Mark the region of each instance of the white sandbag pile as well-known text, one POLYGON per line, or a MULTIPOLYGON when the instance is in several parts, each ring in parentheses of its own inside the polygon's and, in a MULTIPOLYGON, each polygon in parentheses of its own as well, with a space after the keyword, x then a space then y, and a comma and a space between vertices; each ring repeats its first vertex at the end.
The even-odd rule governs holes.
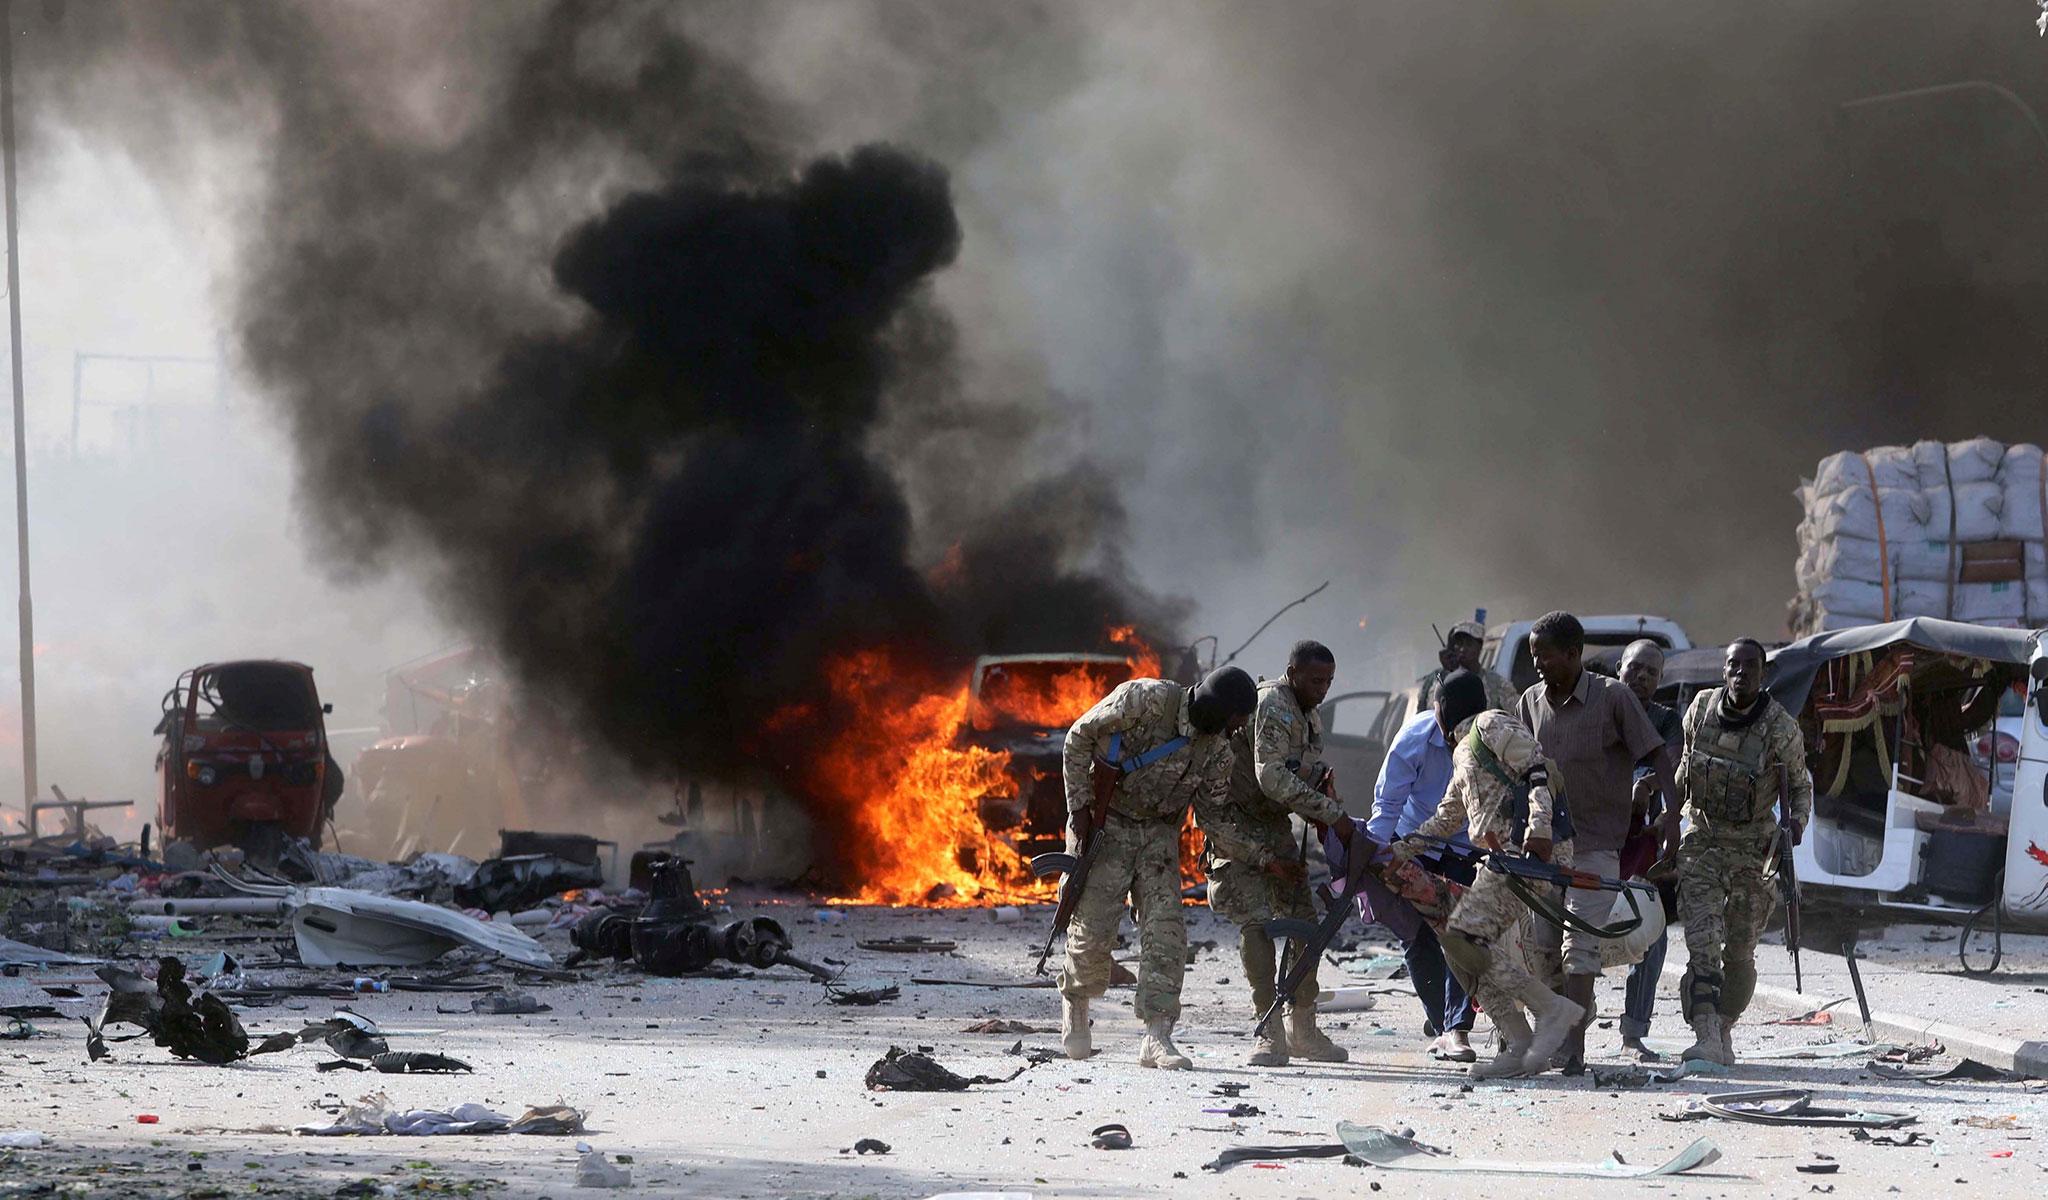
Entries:
POLYGON ((1981 437, 1948 445, 1934 441, 1831 455, 1820 463, 1815 477, 1795 491, 1805 511, 1799 530, 1798 593, 1789 609, 1794 635, 1914 616, 1931 616, 2014 627, 2048 625, 2048 521, 2044 521, 2044 453, 2037 445, 2003 443, 1981 437))

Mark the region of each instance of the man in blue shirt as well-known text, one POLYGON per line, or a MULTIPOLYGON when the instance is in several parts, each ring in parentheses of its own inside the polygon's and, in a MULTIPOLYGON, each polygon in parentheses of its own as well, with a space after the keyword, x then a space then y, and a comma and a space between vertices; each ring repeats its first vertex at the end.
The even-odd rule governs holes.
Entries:
MULTIPOLYGON (((1385 846, 1409 834, 1434 815, 1448 787, 1453 771, 1452 752, 1432 708, 1425 707, 1406 722, 1388 750, 1375 787, 1373 811, 1366 830, 1374 842, 1385 846)), ((1468 1039, 1475 1014, 1464 990, 1446 964, 1440 942, 1425 922, 1414 940, 1406 945, 1405 957, 1411 982, 1425 1009, 1432 1056, 1456 1062, 1473 1062, 1476 1057, 1468 1039)), ((1430 863, 1428 869, 1469 886, 1473 873, 1456 862, 1430 863)), ((1462 830, 1455 840, 1468 845, 1462 830)))

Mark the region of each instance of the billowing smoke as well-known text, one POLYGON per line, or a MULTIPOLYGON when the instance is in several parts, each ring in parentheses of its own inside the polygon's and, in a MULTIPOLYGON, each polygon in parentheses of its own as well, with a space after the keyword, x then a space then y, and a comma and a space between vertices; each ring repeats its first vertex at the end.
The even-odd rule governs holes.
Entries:
POLYGON ((653 10, 567 4, 552 11, 508 73, 504 96, 442 147, 395 142, 331 106, 286 99, 278 177, 247 296, 246 353, 290 407, 307 473, 307 511, 347 553, 382 556, 395 544, 423 549, 455 609, 504 654, 531 693, 569 709, 585 732, 649 773, 784 766, 801 751, 764 744, 760 729, 779 710, 816 700, 829 656, 883 644, 957 667, 981 650, 1095 647, 1110 626, 1150 616, 1132 588, 1084 566, 1092 537, 1115 529, 1111 496, 1069 532, 1000 496, 936 578, 912 556, 912 516, 898 480, 870 442, 890 391, 945 372, 945 317, 929 303, 929 278, 953 262, 961 240, 945 170, 911 152, 876 144, 791 167, 772 149, 773 114, 653 10), (614 152, 611 170, 657 173, 558 238, 509 230, 519 198, 563 183, 564 168, 596 147, 614 152), (475 294, 501 286, 480 261, 550 274, 545 298, 567 309, 549 329, 479 337, 475 294), (450 378, 451 348, 477 373, 450 378))
POLYGON ((2024 316, 2048 306, 2048 244, 2036 227, 2048 154, 2026 115, 1987 90, 1844 109, 1856 97, 1981 78, 2043 109, 2042 47, 2024 0, 1552 5, 779 2, 677 6, 500 4, 70 5, 63 20, 119 71, 24 68, 147 153, 223 135, 223 110, 266 152, 239 270, 244 352, 292 421, 309 524, 328 560, 352 571, 428 563, 447 602, 612 739, 674 757, 723 754, 752 713, 804 688, 802 666, 837 638, 913 636, 940 653, 1069 644, 1133 605, 1129 578, 1197 603, 1188 631, 1234 635, 1327 575, 1338 584, 1269 632, 1255 656, 1304 634, 1336 645, 1348 685, 1371 685, 1369 654, 1428 647, 1428 623, 1489 610, 1669 611, 1703 637, 1776 631, 1790 587, 1797 476, 1832 449, 1929 436, 2026 438, 2047 351, 2024 316), (750 390, 724 387, 750 336, 778 321, 769 273, 684 281, 660 256, 729 250, 710 214, 744 212, 748 246, 832 245, 830 228, 759 241, 771 212, 828 211, 827 176, 887 190, 903 212, 857 215, 903 259, 855 261, 879 286, 767 360, 750 390), (786 518, 818 539, 786 548, 739 531, 786 518), (837 338, 850 374, 819 382, 803 358, 837 338), (661 357, 676 332, 723 353, 661 357), (621 251, 642 221, 658 246, 621 251), (210 96, 205 122, 180 96, 210 96))
POLYGON ((424 569, 455 620, 497 649, 532 702, 566 713, 570 730, 653 779, 775 771, 799 780, 803 746, 844 716, 819 705, 832 657, 883 646, 956 682, 978 652, 1105 648, 1111 627, 1134 624, 1157 639, 1174 617, 1120 571, 1118 497, 1072 460, 1032 467, 991 460, 974 495, 921 536, 897 463, 921 450, 901 425, 883 447, 877 430, 892 405, 964 453, 988 453, 987 425, 1025 431, 1036 421, 1014 395, 979 404, 951 371, 955 334, 930 285, 957 257, 962 238, 947 170, 912 150, 876 143, 804 158, 790 152, 786 117, 733 65, 699 48, 669 5, 570 2, 540 6, 436 5, 417 11, 229 6, 222 26, 202 31, 126 10, 171 61, 221 55, 237 73, 215 102, 244 104, 268 123, 269 175, 243 250, 240 347, 246 367, 283 408, 299 456, 301 511, 316 542, 341 570, 424 569), (431 61, 380 62, 373 51, 428 36, 456 49, 431 61))

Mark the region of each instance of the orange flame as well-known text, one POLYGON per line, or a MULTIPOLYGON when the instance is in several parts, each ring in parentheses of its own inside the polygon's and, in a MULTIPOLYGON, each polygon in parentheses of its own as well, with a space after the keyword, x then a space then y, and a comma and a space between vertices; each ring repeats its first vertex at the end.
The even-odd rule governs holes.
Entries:
POLYGON ((1007 751, 977 745, 962 735, 1002 717, 1052 729, 1070 724, 1120 681, 1158 672, 1158 657, 1128 628, 1110 631, 1112 640, 1130 649, 1125 662, 1085 662, 1029 681, 1027 686, 971 701, 967 679, 931 683, 927 674, 888 650, 866 650, 830 662, 825 673, 833 704, 851 715, 844 728, 805 768, 805 782, 846 817, 840 856, 855 868, 858 888, 838 902, 949 906, 1052 899, 1056 884, 1035 879, 1014 843, 985 826, 982 805, 1015 799, 1019 790, 1007 751))

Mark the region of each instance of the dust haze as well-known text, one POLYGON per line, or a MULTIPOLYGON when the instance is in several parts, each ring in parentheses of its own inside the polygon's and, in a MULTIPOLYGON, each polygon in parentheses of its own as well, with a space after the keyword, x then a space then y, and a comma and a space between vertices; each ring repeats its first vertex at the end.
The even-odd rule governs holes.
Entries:
MULTIPOLYGON (((1797 5, 977 4, 67 6, 60 17, 23 5, 24 257, 40 615, 44 638, 44 777, 144 792, 155 699, 184 660, 274 652, 361 675, 460 635, 502 638, 530 614, 507 611, 502 555, 478 570, 477 533, 434 528, 361 458, 366 413, 402 429, 443 429, 503 375, 509 346, 560 346, 590 328, 558 259, 567 240, 634 194, 772 195, 809 164, 876 143, 943 173, 959 241, 889 307, 872 343, 882 363, 856 458, 874 471, 861 512, 898 505, 887 595, 929 598, 928 572, 980 530, 1014 532, 1042 565, 1007 577, 1014 555, 987 553, 973 597, 938 598, 950 653, 979 637, 1064 637, 1083 621, 1021 631, 1013 606, 1043 583, 1231 648, 1278 605, 1328 577, 1334 587, 1268 631, 1245 661, 1269 672, 1293 636, 1331 642, 1348 685, 1382 684, 1425 665, 1429 622, 1563 608, 1672 614, 1701 637, 1778 633, 1790 592, 1797 478, 1830 450, 1929 436, 2023 439, 2044 351, 2026 318, 2046 301, 2039 220, 2048 149, 2020 113, 1983 94, 1842 110, 1855 97, 1978 78, 2048 102, 2031 6, 2006 0, 1932 5, 1880 1, 1797 5), (179 322, 178 347, 223 342, 253 449, 110 473, 106 501, 148 516, 114 530, 101 506, 41 501, 62 475, 72 349, 179 322), (161 230, 136 250, 178 278, 161 289, 131 260, 79 279, 33 269, 106 231, 55 212, 64 155, 92 162, 110 226, 146 206, 161 230), (52 316, 66 287, 81 314, 103 293, 148 297, 116 330, 52 316), (181 510, 236 513, 235 537, 204 519, 165 520, 181 510), (337 172, 335 158, 368 147, 374 171, 337 172), (439 242, 432 271, 404 255, 439 242)), ((667 680, 641 713, 686 714, 690 680, 667 680)), ((577 485, 550 497, 581 531, 593 493, 577 485)), ((537 487, 518 459, 499 478, 537 487)))

